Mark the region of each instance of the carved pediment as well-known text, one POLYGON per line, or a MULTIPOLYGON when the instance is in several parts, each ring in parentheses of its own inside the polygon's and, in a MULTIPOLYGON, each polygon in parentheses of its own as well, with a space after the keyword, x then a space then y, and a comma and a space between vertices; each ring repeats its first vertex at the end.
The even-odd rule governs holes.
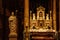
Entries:
POLYGON ((43 6, 39 6, 37 9, 38 12, 40 10, 45 11, 45 8, 43 6))

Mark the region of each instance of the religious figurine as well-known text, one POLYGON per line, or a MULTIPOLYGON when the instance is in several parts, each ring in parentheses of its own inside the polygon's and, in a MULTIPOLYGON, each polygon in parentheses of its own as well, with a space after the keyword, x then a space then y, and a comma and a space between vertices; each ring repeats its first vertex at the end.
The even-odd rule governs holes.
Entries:
POLYGON ((14 12, 12 12, 12 14, 9 18, 9 26, 10 32, 9 36, 14 36, 12 35, 17 36, 17 19, 15 15, 14 17, 14 12))
POLYGON ((46 20, 49 20, 49 14, 46 14, 46 20))
POLYGON ((33 13, 33 20, 35 20, 35 13, 33 13))

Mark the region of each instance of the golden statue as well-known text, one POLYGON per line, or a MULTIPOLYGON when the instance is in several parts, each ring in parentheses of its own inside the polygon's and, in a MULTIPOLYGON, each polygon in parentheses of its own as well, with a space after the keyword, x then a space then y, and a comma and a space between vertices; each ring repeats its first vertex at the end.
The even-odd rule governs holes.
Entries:
POLYGON ((14 36, 12 35, 17 36, 17 19, 15 15, 14 17, 14 12, 12 12, 12 14, 9 18, 9 26, 10 32, 9 36, 14 36))

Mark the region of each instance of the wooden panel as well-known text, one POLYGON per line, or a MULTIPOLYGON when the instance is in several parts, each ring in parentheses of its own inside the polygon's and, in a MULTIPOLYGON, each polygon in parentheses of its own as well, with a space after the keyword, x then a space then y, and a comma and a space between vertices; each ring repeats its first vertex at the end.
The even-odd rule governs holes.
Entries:
POLYGON ((44 37, 35 37, 37 38, 32 38, 32 40, 56 40, 54 38, 44 37))
POLYGON ((31 32, 30 35, 30 39, 33 40, 55 40, 54 36, 54 32, 31 32))

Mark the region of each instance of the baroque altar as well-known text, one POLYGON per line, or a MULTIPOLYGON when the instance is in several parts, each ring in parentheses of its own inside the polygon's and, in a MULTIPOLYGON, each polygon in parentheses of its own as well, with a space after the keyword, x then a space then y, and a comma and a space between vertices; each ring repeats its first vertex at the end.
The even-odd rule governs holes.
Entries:
MULTIPOLYGON (((52 16, 52 11, 48 12, 50 13, 45 13, 45 8, 42 6, 39 7, 35 9, 38 10, 36 12, 38 13, 34 14, 36 13, 32 13, 32 11, 30 11, 30 24, 28 25, 30 25, 29 29, 25 28, 27 29, 25 30, 29 32, 26 32, 26 39, 28 36, 29 40, 33 40, 31 39, 36 40, 38 40, 34 38, 39 38, 37 39, 41 38, 45 39, 45 37, 49 39, 51 39, 56 40, 54 38, 56 30, 53 29, 53 27, 52 23, 53 25, 52 21, 53 23, 52 16), (35 15, 37 14, 37 16, 35 15), (32 17, 32 15, 33 15, 33 16, 32 17)), ((28 40, 27 38, 26 40, 28 40)))

